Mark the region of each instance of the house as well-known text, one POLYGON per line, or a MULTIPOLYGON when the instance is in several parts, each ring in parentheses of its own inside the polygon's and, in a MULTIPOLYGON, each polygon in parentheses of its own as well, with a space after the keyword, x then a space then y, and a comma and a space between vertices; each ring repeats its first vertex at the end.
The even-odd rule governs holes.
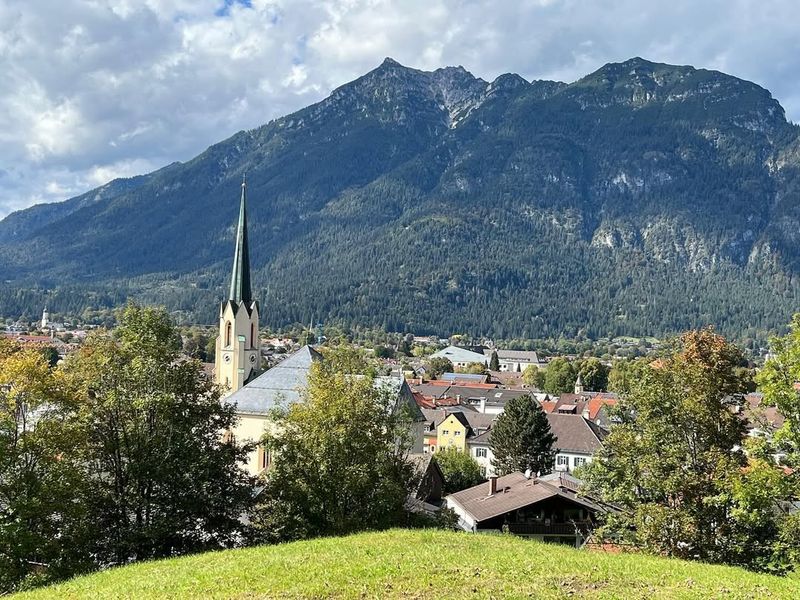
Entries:
POLYGON ((608 409, 618 404, 618 397, 615 393, 587 392, 580 393, 568 393, 562 394, 554 400, 542 402, 543 409, 547 412, 565 414, 579 414, 605 429, 609 429, 615 421, 608 409))
POLYGON ((552 433, 558 438, 555 444, 557 451, 555 459, 555 471, 571 472, 576 468, 592 461, 594 453, 601 447, 603 439, 607 436, 608 431, 579 414, 552 413, 547 415, 552 433))
POLYGON ((425 408, 420 408, 425 419, 423 429, 423 454, 434 454, 438 446, 437 431, 438 425, 446 418, 447 414, 445 410, 425 408))
POLYGON ((459 527, 466 531, 476 533, 505 531, 524 537, 581 547, 593 530, 599 516, 619 509, 578 494, 581 481, 565 473, 556 473, 540 477, 531 477, 518 471, 502 477, 491 476, 487 482, 445 497, 447 507, 452 509, 458 517, 459 527))
MULTIPOLYGON (((304 346, 277 365, 258 376, 225 398, 225 402, 234 405, 238 421, 231 434, 241 441, 257 441, 274 425, 271 416, 275 409, 285 408, 292 403, 302 401, 302 394, 307 386, 312 364, 324 360, 321 354, 309 346, 304 346)), ((411 435, 413 442, 412 453, 422 453, 424 418, 405 379, 387 376, 375 378, 375 385, 390 392, 395 399, 393 410, 408 409, 412 416, 411 435)), ((245 469, 251 474, 256 475, 268 467, 271 461, 268 450, 259 445, 248 457, 245 469)))
POLYGON ((424 384, 412 384, 413 391, 426 399, 426 403, 436 406, 450 406, 454 404, 466 405, 472 407, 475 411, 486 414, 497 415, 503 412, 506 403, 512 398, 532 394, 525 390, 513 390, 500 388, 494 384, 483 384, 471 383, 467 385, 448 385, 443 382, 432 381, 424 384))
POLYGON ((478 413, 466 407, 455 406, 442 409, 421 409, 425 418, 424 437, 424 452, 431 454, 449 448, 464 452, 468 451, 471 440, 481 435, 490 429, 495 417, 478 413))
POLYGON ((488 365, 488 359, 484 354, 456 346, 451 345, 431 355, 431 358, 446 358, 452 363, 454 367, 463 369, 473 363, 478 363, 484 365, 488 365))
POLYGON ((430 504, 435 504, 441 502, 444 486, 444 477, 438 464, 431 454, 412 454, 408 456, 415 469, 416 481, 416 485, 412 495, 418 500, 430 504))
MULTIPOLYGON (((555 443, 556 455, 554 461, 554 471, 571 472, 576 468, 591 461, 595 452, 601 447, 602 441, 608 433, 605 429, 588 420, 579 414, 549 413, 547 417, 552 432, 557 438, 555 443)), ((491 428, 481 434, 467 439, 468 452, 481 466, 487 476, 495 476, 495 470, 492 464, 494 457, 491 445, 491 428)))
POLYGON ((470 439, 479 436, 490 429, 494 419, 493 415, 487 415, 465 410, 453 410, 437 425, 437 438, 439 450, 453 448, 463 452, 467 452, 470 439))
POLYGON ((546 363, 540 359, 535 351, 506 350, 502 349, 486 349, 484 352, 487 362, 491 360, 492 353, 496 352, 498 357, 499 371, 504 372, 520 373, 524 372, 527 367, 532 366, 539 368, 545 367, 546 363))

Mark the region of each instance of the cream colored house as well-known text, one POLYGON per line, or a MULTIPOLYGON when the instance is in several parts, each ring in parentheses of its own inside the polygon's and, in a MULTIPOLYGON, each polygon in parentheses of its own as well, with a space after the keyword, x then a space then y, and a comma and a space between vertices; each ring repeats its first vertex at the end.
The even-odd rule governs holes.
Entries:
MULTIPOLYGON (((293 403, 301 401, 313 363, 323 360, 323 356, 310 346, 305 346, 243 387, 227 397, 225 401, 235 405, 238 422, 232 433, 237 440, 258 442, 266 431, 273 426, 271 415, 275 409, 284 408, 293 403)), ((412 443, 411 453, 420 455, 423 451, 425 420, 406 381, 398 376, 388 376, 375 378, 375 386, 389 390, 395 397, 393 410, 409 409, 412 417, 411 429, 412 443)), ((257 475, 269 466, 271 459, 268 451, 260 446, 248 458, 246 467, 249 474, 257 475)))

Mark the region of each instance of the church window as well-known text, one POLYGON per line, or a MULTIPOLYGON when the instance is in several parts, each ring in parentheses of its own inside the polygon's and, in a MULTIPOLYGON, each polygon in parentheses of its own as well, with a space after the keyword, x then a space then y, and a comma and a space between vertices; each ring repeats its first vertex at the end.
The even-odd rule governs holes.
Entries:
POLYGON ((262 471, 266 469, 270 466, 272 461, 271 452, 269 449, 259 445, 258 448, 258 468, 262 471))
POLYGON ((225 344, 226 348, 231 346, 232 331, 232 324, 229 322, 226 323, 225 334, 225 344))
POLYGON ((250 333, 250 347, 255 349, 256 345, 256 333, 255 324, 251 322, 250 333))

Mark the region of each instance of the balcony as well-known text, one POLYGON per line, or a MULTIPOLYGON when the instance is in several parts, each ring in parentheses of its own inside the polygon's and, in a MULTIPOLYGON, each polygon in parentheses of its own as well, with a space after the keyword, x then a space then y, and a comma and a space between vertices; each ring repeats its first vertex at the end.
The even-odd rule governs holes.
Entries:
POLYGON ((520 535, 551 535, 572 536, 576 535, 576 528, 584 536, 591 530, 592 526, 591 522, 583 521, 585 522, 567 523, 553 523, 549 524, 541 523, 511 523, 507 525, 509 533, 520 535))

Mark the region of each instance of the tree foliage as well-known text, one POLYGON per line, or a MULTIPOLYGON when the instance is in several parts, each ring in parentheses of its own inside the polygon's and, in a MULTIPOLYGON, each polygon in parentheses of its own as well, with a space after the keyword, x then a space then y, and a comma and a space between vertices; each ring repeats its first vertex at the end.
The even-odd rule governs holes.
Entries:
POLYGON ((545 370, 543 390, 548 394, 557 395, 564 393, 568 393, 573 391, 577 375, 574 364, 562 357, 558 357, 549 362, 545 370))
POLYGON ((610 369, 597 358, 590 358, 585 360, 581 361, 578 372, 583 384, 584 389, 588 391, 605 392, 608 387, 608 381, 610 369))
POLYGON ((58 579, 86 569, 90 566, 91 519, 85 504, 87 493, 85 470, 81 460, 81 437, 70 417, 75 407, 64 395, 63 384, 38 349, 21 347, 0 339, 0 592, 13 589, 24 582, 28 585, 58 579))
POLYGON ((800 396, 796 387, 796 382, 800 381, 800 313, 794 315, 788 333, 782 337, 776 337, 771 340, 771 356, 757 378, 758 385, 763 392, 766 403, 776 406, 785 419, 783 425, 776 435, 776 442, 787 455, 787 462, 794 467, 800 467, 800 396))
POLYGON ((414 482, 413 467, 407 458, 410 426, 408 414, 392 409, 396 394, 377 385, 371 377, 356 378, 325 368, 324 363, 313 366, 303 402, 293 404, 282 414, 275 413, 276 427, 265 436, 263 442, 275 458, 265 480, 265 486, 253 517, 254 535, 260 541, 283 541, 322 535, 338 535, 363 530, 383 528, 403 523, 405 516, 404 504, 414 482))
POLYGON ((435 459, 441 469, 444 480, 444 494, 451 494, 476 485, 485 480, 482 469, 478 462, 466 452, 450 447, 442 450, 435 455, 435 459))
POLYGON ((660 554, 740 565, 759 570, 783 569, 783 560, 775 557, 777 528, 775 518, 781 472, 768 464, 755 462, 748 467, 742 448, 745 426, 733 408, 740 404, 746 383, 737 368, 743 360, 740 350, 709 329, 684 333, 672 352, 639 371, 637 379, 631 382, 616 411, 623 423, 613 426, 595 460, 584 468, 583 475, 589 492, 626 510, 609 524, 609 531, 633 539, 638 546, 660 554))
POLYGON ((535 365, 529 365, 523 372, 522 377, 525 384, 537 390, 541 391, 544 389, 545 381, 545 370, 535 365))
POLYGON ((545 413, 537 401, 533 397, 525 395, 509 400, 503 413, 499 415, 492 429, 491 445, 494 456, 492 464, 500 475, 529 469, 534 473, 546 474, 552 471, 555 455, 554 445, 557 439, 552 433, 545 413))
POLYGON ((448 359, 444 357, 432 357, 426 363, 426 369, 427 367, 426 376, 430 379, 438 379, 444 372, 453 372, 454 368, 452 362, 448 359))
POLYGON ((494 371, 500 371, 500 365, 497 351, 493 350, 491 354, 489 365, 489 370, 494 371))
POLYGON ((0 578, 0 589, 9 590, 28 581, 45 581, 65 577, 80 571, 133 561, 235 545, 241 540, 241 514, 251 503, 251 481, 240 467, 247 449, 221 435, 234 424, 233 408, 220 402, 219 390, 206 377, 199 362, 180 357, 181 340, 164 310, 129 306, 120 314, 120 325, 113 338, 104 332, 95 335, 65 362, 53 369, 37 349, 23 349, 0 342, 0 578))

